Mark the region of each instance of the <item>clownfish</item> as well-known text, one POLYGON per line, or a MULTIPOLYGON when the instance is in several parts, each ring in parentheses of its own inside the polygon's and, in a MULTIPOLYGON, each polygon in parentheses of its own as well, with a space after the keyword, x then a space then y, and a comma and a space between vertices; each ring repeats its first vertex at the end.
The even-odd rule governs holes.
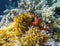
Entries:
POLYGON ((49 27, 48 26, 44 26, 43 30, 47 30, 45 31, 49 30, 49 27))
POLYGON ((35 15, 34 17, 34 22, 31 23, 36 26, 39 24, 39 20, 35 15))

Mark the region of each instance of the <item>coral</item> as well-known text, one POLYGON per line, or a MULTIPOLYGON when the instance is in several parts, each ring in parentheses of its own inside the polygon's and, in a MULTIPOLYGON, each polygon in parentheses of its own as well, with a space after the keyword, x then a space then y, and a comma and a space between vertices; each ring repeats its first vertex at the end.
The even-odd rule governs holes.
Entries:
POLYGON ((30 27, 32 25, 31 21, 32 23, 33 15, 31 13, 27 12, 20 14, 14 18, 14 22, 16 22, 18 26, 17 28, 21 28, 22 32, 24 29, 27 30, 29 26, 30 27))
POLYGON ((55 17, 56 14, 56 16, 59 14, 54 10, 57 10, 55 9, 59 7, 60 9, 60 4, 59 6, 60 2, 59 0, 20 0, 22 1, 18 3, 18 8, 7 10, 9 11, 3 11, 7 14, 3 16, 4 17, 0 16, 2 19, 0 23, 0 28, 1 26, 0 31, 0 39, 1 43, 0 41, 0 46, 45 46, 45 43, 47 43, 47 46, 49 45, 54 46, 52 45, 55 44, 55 41, 53 40, 58 39, 56 40, 60 39, 60 30, 59 32, 60 28, 60 16, 58 17, 55 17), (39 24, 37 25, 33 25, 32 22, 34 18, 35 15, 39 20, 39 24), (51 40, 53 44, 51 45, 51 40), (44 29, 45 26, 45 31, 44 29), (47 28, 48 26, 48 30, 47 28))
MULTIPOLYGON (((11 23, 9 22, 13 21, 14 16, 18 15, 19 13, 17 8, 15 9, 9 10, 9 12, 5 15, 7 16, 4 15, 1 20, 0 25, 0 27, 7 24, 7 23, 11 23)), ((5 12, 7 12, 6 10, 5 12)))
POLYGON ((29 29, 25 37, 23 44, 23 46, 27 46, 25 45, 29 46, 34 46, 38 45, 39 46, 43 46, 45 44, 43 43, 47 41, 49 37, 46 33, 47 32, 43 32, 39 30, 38 29, 37 27, 33 27, 29 29), (26 43, 27 44, 25 44, 25 43, 26 43))
POLYGON ((38 29, 38 27, 33 26, 32 23, 31 23, 34 15, 28 12, 25 12, 18 15, 19 16, 14 17, 13 22, 9 23, 8 25, 3 28, 0 28, 0 42, 1 40, 0 45, 3 46, 21 46, 19 45, 24 46, 33 46, 38 45, 43 46, 45 41, 46 43, 49 38, 49 36, 45 33, 47 32, 43 32, 38 29), (28 27, 29 27, 29 28, 28 29, 28 27))

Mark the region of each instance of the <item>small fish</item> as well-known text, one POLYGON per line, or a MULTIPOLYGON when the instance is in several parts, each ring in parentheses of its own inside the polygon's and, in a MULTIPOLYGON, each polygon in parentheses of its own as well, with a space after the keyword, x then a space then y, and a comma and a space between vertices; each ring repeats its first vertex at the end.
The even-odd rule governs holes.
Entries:
POLYGON ((49 27, 48 26, 44 26, 43 30, 49 30, 49 27))
POLYGON ((35 15, 34 17, 34 22, 31 23, 36 26, 39 24, 39 20, 35 15))

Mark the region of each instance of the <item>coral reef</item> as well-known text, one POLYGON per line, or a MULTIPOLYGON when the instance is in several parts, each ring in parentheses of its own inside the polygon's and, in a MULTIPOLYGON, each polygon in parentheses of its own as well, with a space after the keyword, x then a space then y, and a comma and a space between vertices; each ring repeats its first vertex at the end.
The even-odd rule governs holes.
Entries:
POLYGON ((19 16, 14 17, 14 22, 10 23, 8 23, 10 24, 4 27, 6 28, 1 28, 0 31, 0 45, 2 46, 36 46, 34 45, 44 46, 44 42, 48 42, 47 41, 49 37, 46 33, 45 31, 42 31, 38 29, 38 27, 33 26, 32 23, 31 23, 34 15, 28 12, 25 12, 18 15, 19 16), (28 27, 29 27, 29 28, 28 29, 28 27), (16 44, 17 44, 18 45, 16 45, 16 44))
POLYGON ((59 43, 60 45, 60 16, 59 11, 60 13, 59 8, 60 10, 60 6, 59 3, 60 5, 60 0, 21 0, 21 2, 18 2, 18 8, 7 10, 4 11, 5 15, 4 16, 0 16, 0 18, 2 18, 1 22, 0 23, 0 46, 60 46, 59 43))

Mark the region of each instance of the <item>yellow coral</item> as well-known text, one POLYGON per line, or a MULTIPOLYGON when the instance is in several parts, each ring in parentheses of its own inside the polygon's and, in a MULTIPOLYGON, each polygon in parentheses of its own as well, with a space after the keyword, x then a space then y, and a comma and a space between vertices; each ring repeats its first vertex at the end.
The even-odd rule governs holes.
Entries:
POLYGON ((34 15, 32 15, 32 14, 28 12, 23 12, 25 13, 22 13, 17 16, 13 19, 15 21, 10 23, 9 24, 7 27, 0 29, 0 46, 19 46, 17 45, 22 46, 36 46, 34 45, 39 44, 39 46, 43 46, 43 44, 48 38, 48 36, 47 36, 45 32, 43 37, 43 35, 42 35, 40 30, 38 30, 38 27, 32 27, 32 24, 31 23, 34 15), (29 26, 30 28, 31 29, 28 28, 29 26), (43 40, 44 40, 44 41, 43 42, 43 40))
POLYGON ((33 15, 31 13, 27 12, 23 13, 22 13, 18 15, 18 16, 14 18, 14 22, 16 23, 15 26, 17 25, 18 27, 16 28, 20 28, 20 31, 21 29, 23 33, 25 33, 23 32, 29 28, 27 27, 31 25, 32 18, 33 20, 33 15))
MULTIPOLYGON (((47 41, 49 37, 47 36, 47 34, 45 34, 45 36, 42 36, 40 29, 39 31, 37 27, 32 27, 31 29, 29 29, 25 37, 24 37, 24 39, 22 39, 23 40, 22 43, 24 43, 22 44, 23 46, 35 46, 36 44, 39 44, 39 46, 42 46, 45 45, 43 43, 47 41)), ((45 33, 46 33, 46 32, 45 33)))
POLYGON ((31 20, 32 22, 33 15, 28 12, 21 14, 18 16, 14 18, 14 22, 20 23, 18 24, 26 27, 29 25, 31 25, 31 20))

